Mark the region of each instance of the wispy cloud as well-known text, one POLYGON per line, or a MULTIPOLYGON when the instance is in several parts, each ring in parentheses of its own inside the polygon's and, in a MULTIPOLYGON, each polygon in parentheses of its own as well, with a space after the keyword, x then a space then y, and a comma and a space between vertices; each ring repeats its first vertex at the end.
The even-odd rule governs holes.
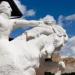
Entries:
POLYGON ((58 17, 58 21, 59 25, 63 26, 63 20, 65 19, 63 15, 61 15, 58 17))
POLYGON ((31 16, 35 15, 36 12, 32 9, 28 10, 26 14, 27 16, 31 16))
POLYGON ((75 36, 74 35, 74 29, 71 29, 75 27, 74 24, 75 26, 75 14, 71 14, 73 15, 65 16, 61 15, 59 16, 58 21, 59 25, 60 25, 65 28, 67 32, 69 37, 75 36))
POLYGON ((60 54, 61 56, 66 57, 74 57, 75 59, 75 35, 74 37, 70 38, 63 48, 61 49, 60 54))
POLYGON ((71 14, 73 15, 70 15, 64 18, 67 20, 72 20, 73 21, 74 20, 75 22, 75 14, 71 14))
POLYGON ((28 10, 26 5, 23 5, 20 0, 14 0, 14 1, 20 10, 23 14, 24 17, 29 16, 34 16, 36 12, 32 9, 30 9, 28 10))
POLYGON ((65 16, 61 15, 58 17, 58 21, 59 25, 64 26, 62 27, 67 26, 72 26, 73 24, 74 22, 75 24, 75 14, 71 14, 73 15, 65 16))
POLYGON ((62 25, 63 27, 63 21, 68 21, 69 23, 69 24, 73 22, 71 21, 75 21, 75 14, 71 14, 73 15, 66 16, 60 15, 58 19, 58 23, 62 25))

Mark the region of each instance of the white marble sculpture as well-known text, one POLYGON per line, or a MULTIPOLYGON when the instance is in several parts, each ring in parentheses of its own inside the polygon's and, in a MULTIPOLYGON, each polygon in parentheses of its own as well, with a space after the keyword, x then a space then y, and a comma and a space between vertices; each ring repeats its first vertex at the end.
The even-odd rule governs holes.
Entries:
MULTIPOLYGON (((53 25, 55 21, 53 23, 52 20, 48 20, 47 18, 44 18, 44 21, 40 22, 42 21, 29 20, 31 21, 27 20, 21 19, 10 19, 12 10, 8 2, 4 1, 2 1, 0 5, 0 75, 36 75, 35 70, 35 69, 39 67, 39 62, 40 52, 45 45, 52 46, 48 48, 47 53, 51 54, 50 51, 51 49, 53 53, 54 48, 53 50, 52 48, 54 47, 55 49, 55 44, 58 46, 59 46, 63 44, 65 44, 63 43, 67 40, 67 36, 66 34, 60 26, 54 25, 53 25), (31 26, 33 27, 40 26, 34 29, 37 30, 35 29, 40 29, 39 32, 40 33, 35 33, 35 35, 37 35, 41 34, 40 36, 34 39, 27 41, 26 40, 26 34, 23 34, 17 38, 10 42, 9 41, 9 36, 11 31, 16 28, 24 27, 27 26, 31 26), (50 26, 51 29, 53 30, 49 31, 48 31, 50 26), (47 27, 48 30, 46 30, 45 26, 46 27, 47 27), (59 38, 60 38, 62 39, 59 40, 59 38), (61 32, 60 30, 61 28, 61 32), (56 43, 54 42, 58 42, 56 43), (58 43, 59 43, 58 45, 57 44, 58 43), (43 34, 45 35, 42 35, 43 34), (53 38, 54 37, 56 38, 53 38), (60 40, 60 43, 59 42, 60 40)), ((30 35, 28 30, 28 36, 35 36, 32 34, 30 35)), ((45 51, 46 50, 42 51, 45 52, 45 51)), ((33 33, 35 32, 34 30, 33 33)))

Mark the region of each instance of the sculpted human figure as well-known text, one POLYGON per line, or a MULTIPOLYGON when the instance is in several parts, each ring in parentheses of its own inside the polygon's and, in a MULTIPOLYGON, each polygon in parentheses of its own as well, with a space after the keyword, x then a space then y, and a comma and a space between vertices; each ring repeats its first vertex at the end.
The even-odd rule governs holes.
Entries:
POLYGON ((4 1, 2 1, 0 5, 0 38, 4 38, 8 40, 10 32, 14 29, 12 28, 16 29, 14 28, 20 28, 21 26, 21 28, 26 26, 30 26, 34 27, 39 25, 40 22, 38 21, 32 20, 28 21, 30 20, 18 19, 10 19, 12 10, 8 2, 4 1))

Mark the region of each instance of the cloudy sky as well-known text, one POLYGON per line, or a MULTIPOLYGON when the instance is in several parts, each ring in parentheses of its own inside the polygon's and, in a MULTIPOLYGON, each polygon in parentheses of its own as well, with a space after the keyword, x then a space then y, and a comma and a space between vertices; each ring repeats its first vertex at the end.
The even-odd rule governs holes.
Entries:
MULTIPOLYGON (((57 21, 59 23, 65 28, 70 38, 71 37, 75 35, 75 24, 74 26, 75 22, 75 0, 14 0, 15 2, 21 10, 24 15, 23 14, 23 18, 28 19, 36 19, 36 20, 43 17, 47 15, 47 14, 50 15, 54 16, 54 17, 57 21)), ((11 35, 14 36, 14 37, 18 35, 19 34, 25 30, 19 30, 21 31, 17 30, 16 32, 11 35)))

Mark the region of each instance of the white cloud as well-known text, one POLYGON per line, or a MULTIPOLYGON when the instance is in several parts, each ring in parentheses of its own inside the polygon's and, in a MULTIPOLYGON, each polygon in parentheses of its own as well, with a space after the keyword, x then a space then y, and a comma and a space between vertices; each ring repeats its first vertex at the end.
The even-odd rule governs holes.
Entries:
POLYGON ((73 22, 75 25, 75 14, 71 14, 73 15, 66 16, 60 15, 58 19, 59 26, 60 25, 64 27, 65 26, 72 26, 73 22))
POLYGON ((58 23, 60 24, 64 24, 61 22, 66 21, 71 21, 69 22, 75 21, 75 14, 71 14, 73 15, 66 16, 60 15, 58 19, 58 23))
POLYGON ((61 56, 66 57, 74 57, 75 59, 75 35, 74 37, 70 38, 63 48, 61 49, 60 54, 61 56))
POLYGON ((73 21, 74 20, 75 22, 75 14, 71 14, 73 15, 70 15, 64 18, 67 20, 72 20, 73 21))
POLYGON ((64 28, 65 28, 67 32, 69 37, 70 37, 74 36, 73 32, 75 31, 71 29, 74 27, 75 23, 75 14, 71 14, 73 15, 66 16, 60 15, 58 19, 58 21, 59 25, 60 25, 64 28))
POLYGON ((29 16, 34 16, 36 12, 32 9, 29 9, 28 11, 27 6, 23 5, 20 1, 21 0, 14 0, 14 1, 20 10, 23 14, 24 17, 29 16))
POLYGON ((26 15, 28 16, 32 16, 35 15, 35 11, 33 9, 29 9, 31 10, 28 10, 26 15))
POLYGON ((58 17, 58 21, 59 25, 63 26, 63 23, 64 17, 65 16, 61 15, 58 17))

